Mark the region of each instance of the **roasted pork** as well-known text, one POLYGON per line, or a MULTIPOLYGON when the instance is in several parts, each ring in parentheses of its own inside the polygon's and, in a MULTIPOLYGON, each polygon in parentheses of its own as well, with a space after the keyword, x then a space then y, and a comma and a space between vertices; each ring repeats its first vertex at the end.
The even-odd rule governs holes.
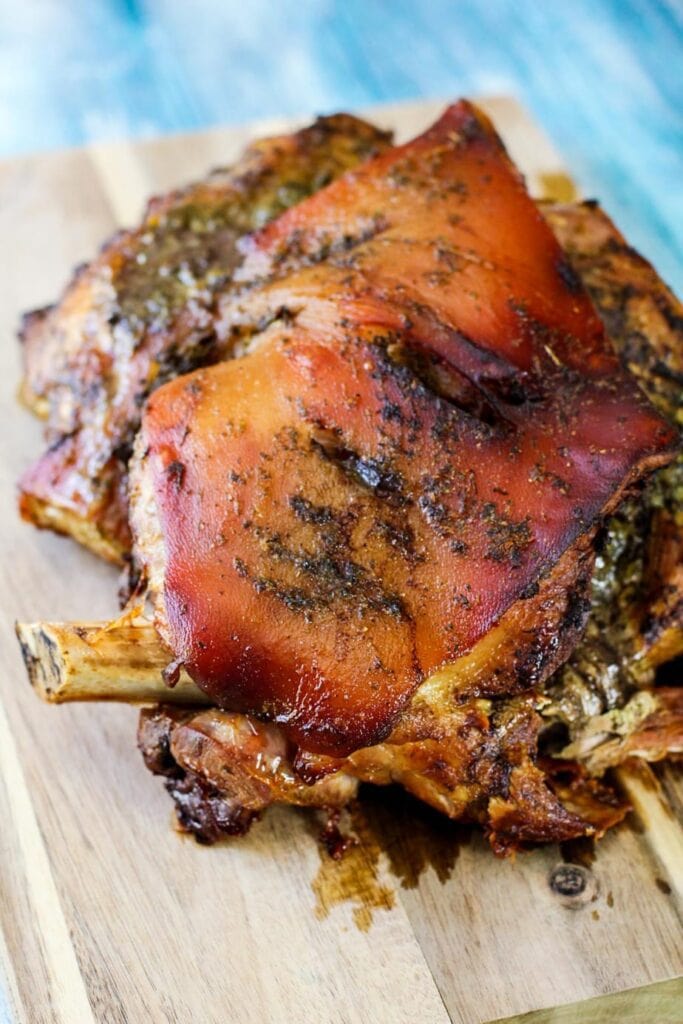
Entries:
MULTIPOLYGON (((367 126, 332 119, 341 132, 364 139, 347 159, 355 168, 324 188, 298 165, 313 195, 238 242, 236 226, 202 315, 212 344, 152 377, 135 447, 130 495, 135 570, 153 606, 160 639, 149 664, 167 660, 164 678, 216 705, 205 709, 160 708, 142 713, 139 741, 149 768, 165 776, 182 824, 206 841, 244 830, 273 800, 338 809, 366 782, 397 782, 450 816, 478 820, 499 852, 524 843, 599 834, 625 814, 625 805, 568 758, 577 758, 596 774, 632 753, 653 759, 682 748, 682 716, 676 691, 649 691, 655 666, 678 651, 681 637, 680 464, 673 461, 679 419, 682 322, 677 302, 594 204, 536 208, 485 116, 460 102, 419 139, 397 149, 367 126), (558 757, 538 755, 539 738, 558 757)), ((59 373, 41 387, 33 365, 42 351, 48 379, 61 358, 68 293, 46 334, 41 316, 28 329, 26 397, 59 396, 59 373)), ((175 325, 196 314, 195 295, 184 295, 159 334, 143 323, 140 368, 160 365, 176 344, 175 325)), ((50 452, 24 480, 24 512, 40 520, 30 504, 38 483, 61 528, 79 534, 61 512, 61 469, 49 477, 50 452)), ((112 556, 128 551, 128 502, 111 489, 77 513, 99 531, 114 507, 124 526, 112 556)), ((87 483, 93 470, 84 458, 85 421, 55 451, 74 443, 71 470, 87 483)), ((122 421, 128 448, 116 456, 122 481, 141 412, 127 404, 122 421)), ((102 423, 114 423, 101 366, 91 371, 102 423)), ((65 404, 84 409, 84 369, 74 369, 65 404)), ((23 636, 31 677, 39 678, 40 649, 23 636)), ((95 653, 118 635, 116 626, 91 644, 95 653)))
POLYGON ((118 232, 92 263, 79 268, 57 305, 27 315, 22 330, 24 373, 21 395, 28 406, 47 419, 48 449, 21 480, 21 512, 32 523, 70 534, 103 557, 120 563, 130 550, 127 502, 127 464, 146 397, 165 380, 226 356, 225 341, 216 328, 215 296, 228 290, 238 258, 235 241, 390 143, 387 134, 349 115, 322 118, 301 132, 254 142, 234 167, 216 170, 204 181, 150 201, 139 228, 118 232))
POLYGON ((418 687, 440 685, 455 699, 513 694, 541 685, 575 645, 589 603, 585 600, 595 530, 639 476, 670 460, 676 435, 623 370, 592 303, 484 116, 460 103, 417 141, 387 152, 303 202, 250 239, 239 276, 250 283, 242 297, 226 301, 224 312, 249 348, 242 357, 172 381, 151 395, 143 419, 131 493, 136 555, 156 605, 157 628, 177 659, 220 706, 267 715, 306 751, 339 756, 381 741, 394 729, 418 687))

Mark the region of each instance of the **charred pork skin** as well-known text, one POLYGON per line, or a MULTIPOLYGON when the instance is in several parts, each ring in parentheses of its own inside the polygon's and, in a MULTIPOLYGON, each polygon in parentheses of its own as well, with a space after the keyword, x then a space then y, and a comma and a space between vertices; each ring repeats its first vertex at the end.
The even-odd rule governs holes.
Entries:
POLYGON ((139 228, 115 234, 93 262, 79 269, 56 306, 27 315, 22 329, 24 376, 21 393, 25 404, 47 419, 48 450, 25 474, 21 483, 21 514, 35 524, 69 534, 105 558, 119 563, 129 552, 126 467, 146 396, 168 378, 226 356, 224 341, 215 330, 215 293, 228 289, 238 255, 234 244, 239 236, 258 227, 389 143, 387 134, 347 114, 323 118, 296 134, 261 140, 250 147, 234 168, 216 170, 202 182, 151 201, 139 228))
POLYGON ((339 757, 384 741, 396 727, 418 688, 442 686, 453 701, 509 695, 539 686, 566 656, 585 618, 585 568, 595 530, 633 482, 671 458, 676 433, 653 409, 620 363, 586 292, 483 114, 460 102, 421 138, 367 162, 247 239, 240 276, 245 293, 224 303, 223 320, 249 348, 244 357, 175 380, 154 393, 144 415, 134 475, 132 525, 156 606, 158 628, 177 659, 218 705, 270 718, 305 753, 339 757))

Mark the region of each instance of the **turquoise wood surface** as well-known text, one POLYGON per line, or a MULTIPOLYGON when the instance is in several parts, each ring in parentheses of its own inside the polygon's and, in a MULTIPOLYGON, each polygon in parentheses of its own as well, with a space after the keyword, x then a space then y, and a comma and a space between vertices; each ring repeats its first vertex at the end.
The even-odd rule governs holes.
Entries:
POLYGON ((683 0, 357 0, 42 0, 0 0, 0 156, 100 139, 184 130, 266 116, 357 107, 385 100, 497 92, 515 93, 543 123, 586 193, 599 196, 630 237, 679 291, 683 290, 683 0))

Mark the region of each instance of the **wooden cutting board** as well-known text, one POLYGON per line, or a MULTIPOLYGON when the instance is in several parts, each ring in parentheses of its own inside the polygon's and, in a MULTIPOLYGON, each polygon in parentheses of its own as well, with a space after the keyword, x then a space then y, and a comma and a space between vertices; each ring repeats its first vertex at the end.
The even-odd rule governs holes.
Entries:
MULTIPOLYGON (((1 532, 0 817, 0 1021, 63 1024, 175 1022, 281 1024, 363 1022, 466 1024, 512 1018, 536 1022, 680 1022, 683 1018, 683 933, 681 928, 683 844, 676 822, 683 787, 671 769, 629 778, 629 792, 640 813, 603 839, 589 868, 592 899, 569 908, 548 882, 562 855, 555 846, 509 861, 495 860, 478 834, 434 816, 390 791, 376 790, 354 817, 364 842, 340 865, 321 858, 310 817, 296 809, 275 809, 243 839, 206 849, 172 831, 170 805, 160 782, 145 771, 135 747, 136 711, 123 706, 41 706, 26 684, 13 631, 14 619, 102 619, 115 612, 116 573, 70 542, 21 525, 14 510, 14 480, 41 446, 39 426, 14 403, 19 357, 14 335, 20 312, 55 299, 74 263, 89 257, 116 226, 137 220, 145 198, 231 160, 249 137, 289 127, 284 121, 248 127, 31 157, 0 165, 0 215, 3 261, 0 276, 1 396, 5 427, 0 437, 1 532)), ((548 142, 514 100, 484 101, 535 193, 569 199, 572 185, 548 142)), ((444 104, 419 102, 370 112, 404 139, 424 127, 444 104)))

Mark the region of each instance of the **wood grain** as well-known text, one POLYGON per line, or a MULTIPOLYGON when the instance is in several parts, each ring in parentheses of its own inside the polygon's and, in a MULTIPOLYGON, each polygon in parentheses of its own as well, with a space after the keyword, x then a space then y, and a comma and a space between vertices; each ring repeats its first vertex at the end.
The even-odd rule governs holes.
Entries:
MULTIPOLYGON (((530 1021, 680 1021, 673 982, 683 968, 680 897, 675 888, 674 824, 664 853, 647 788, 638 796, 640 818, 605 837, 594 866, 597 899, 573 910, 559 904, 547 881, 561 854, 553 847, 507 862, 495 861, 479 836, 460 846, 468 832, 452 828, 445 861, 425 853, 418 869, 398 870, 398 863, 417 863, 418 818, 391 832, 387 819, 361 810, 356 823, 368 843, 355 854, 357 884, 330 897, 331 862, 322 864, 309 817, 292 809, 276 809, 244 839, 207 850, 171 831, 169 803, 158 781, 145 772, 134 746, 135 711, 121 706, 41 706, 26 683, 13 630, 13 619, 100 619, 114 613, 115 572, 69 542, 20 525, 14 510, 14 480, 40 446, 39 429, 13 402, 19 365, 13 336, 19 312, 55 298, 72 264, 90 256, 116 224, 135 220, 147 195, 202 173, 209 165, 229 161, 255 127, 134 144, 108 145, 0 166, 0 215, 5 263, 0 274, 0 395, 7 428, 0 435, 0 555, 0 643, 5 671, 0 675, 0 951, 0 1020, 36 1024, 243 1022, 409 1022, 474 1024, 531 1013, 530 1021)), ((536 191, 548 180, 567 182, 559 158, 518 106, 507 99, 486 103, 536 191)), ((380 110, 378 119, 407 135, 427 124, 436 106, 412 104, 380 110)), ((677 783, 669 768, 656 804, 669 807, 677 783)))

